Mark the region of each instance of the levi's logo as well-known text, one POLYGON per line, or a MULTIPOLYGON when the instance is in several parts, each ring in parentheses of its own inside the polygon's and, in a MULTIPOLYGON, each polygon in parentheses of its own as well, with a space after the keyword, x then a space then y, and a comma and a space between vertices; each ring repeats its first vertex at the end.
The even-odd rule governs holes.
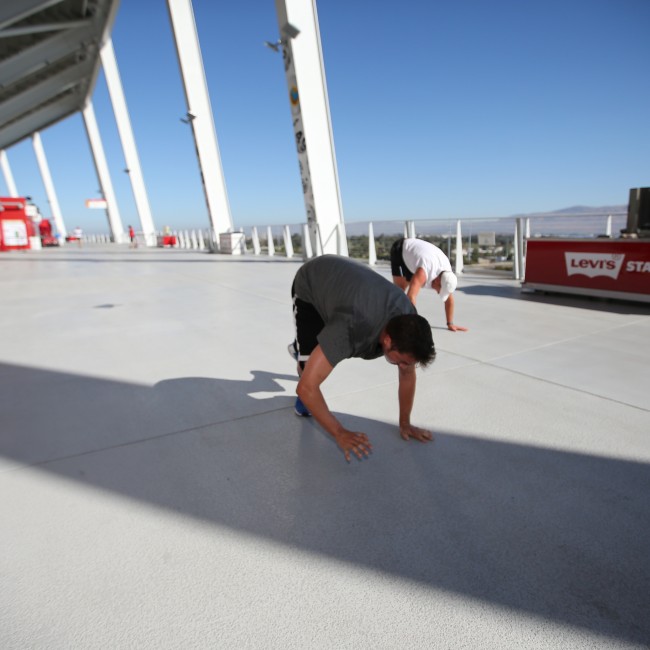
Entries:
POLYGON ((617 280, 624 258, 624 254, 577 252, 565 252, 566 269, 569 276, 580 274, 593 278, 599 276, 610 277, 617 280))

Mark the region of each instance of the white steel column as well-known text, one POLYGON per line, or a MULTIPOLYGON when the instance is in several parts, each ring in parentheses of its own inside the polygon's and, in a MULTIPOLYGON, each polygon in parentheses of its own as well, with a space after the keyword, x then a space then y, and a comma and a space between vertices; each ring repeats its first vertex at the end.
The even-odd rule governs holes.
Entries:
POLYGON ((213 116, 191 0, 167 0, 168 7, 187 103, 187 120, 191 127, 209 216, 212 228, 218 233, 232 231, 233 225, 219 150, 213 116))
POLYGON ((0 150, 0 163, 6 183, 8 191, 10 197, 15 198, 19 196, 17 189, 5 150, 0 150))
POLYGON ((115 116, 136 205, 145 241, 148 246, 155 246, 157 242, 154 226, 134 138, 111 39, 108 39, 99 51, 115 116))
MULTIPOLYGON (((319 248, 317 226, 321 226, 322 252, 336 254, 339 242, 339 226, 344 229, 344 224, 334 146, 319 27, 315 0, 276 0, 276 5, 285 70, 302 182, 310 237, 315 251, 319 248)), ((339 254, 348 255, 347 244, 339 254)), ((346 242, 344 235, 340 241, 346 242)))
POLYGON ((82 113, 87 134, 102 194, 107 203, 107 215, 113 242, 121 243, 125 240, 123 227, 109 172, 92 102, 88 101, 82 113))
POLYGON ((50 206, 51 211, 57 231, 60 236, 60 243, 64 244, 67 233, 52 180, 39 132, 35 132, 32 136, 33 146, 50 206))

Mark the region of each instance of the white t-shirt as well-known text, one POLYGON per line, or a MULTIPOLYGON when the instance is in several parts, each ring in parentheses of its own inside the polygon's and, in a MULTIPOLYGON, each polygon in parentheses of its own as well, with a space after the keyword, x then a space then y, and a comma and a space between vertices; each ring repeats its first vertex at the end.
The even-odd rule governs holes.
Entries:
POLYGON ((444 252, 436 246, 423 240, 415 238, 405 238, 403 244, 402 253, 404 261, 407 267, 412 273, 416 272, 418 268, 422 268, 426 275, 426 285, 430 288, 433 281, 441 272, 446 271, 452 272, 451 264, 444 252))

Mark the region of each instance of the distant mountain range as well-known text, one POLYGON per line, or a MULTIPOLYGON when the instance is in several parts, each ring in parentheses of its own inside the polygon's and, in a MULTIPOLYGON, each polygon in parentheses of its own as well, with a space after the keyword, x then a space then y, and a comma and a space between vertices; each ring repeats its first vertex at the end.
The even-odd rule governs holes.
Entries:
POLYGON ((577 216, 619 214, 627 214, 627 205, 616 205, 614 206, 591 207, 589 206, 574 206, 548 212, 540 213, 519 214, 515 215, 509 218, 539 216, 577 216))
MULTIPOLYGON (((512 233, 516 218, 529 218, 536 234, 581 234, 587 236, 593 236, 604 233, 609 214, 613 217, 612 232, 618 232, 625 227, 627 216, 627 205, 594 207, 588 206, 574 206, 552 211, 520 214, 495 218, 460 218, 463 233, 481 230, 512 233)), ((422 219, 414 220, 417 235, 455 235, 457 217, 451 216, 445 219, 422 219)), ((404 231, 404 220, 373 220, 374 235, 387 234, 398 234, 404 231)), ((349 236, 368 235, 368 221, 365 222, 346 222, 346 231, 349 236)))

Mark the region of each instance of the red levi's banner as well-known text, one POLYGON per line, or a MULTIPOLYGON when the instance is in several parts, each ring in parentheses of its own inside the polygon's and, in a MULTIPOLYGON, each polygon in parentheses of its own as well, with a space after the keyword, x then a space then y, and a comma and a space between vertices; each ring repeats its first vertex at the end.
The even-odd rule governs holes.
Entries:
POLYGON ((537 284, 561 286, 589 290, 643 294, 650 294, 650 240, 610 240, 532 239, 527 241, 524 284, 537 284))

